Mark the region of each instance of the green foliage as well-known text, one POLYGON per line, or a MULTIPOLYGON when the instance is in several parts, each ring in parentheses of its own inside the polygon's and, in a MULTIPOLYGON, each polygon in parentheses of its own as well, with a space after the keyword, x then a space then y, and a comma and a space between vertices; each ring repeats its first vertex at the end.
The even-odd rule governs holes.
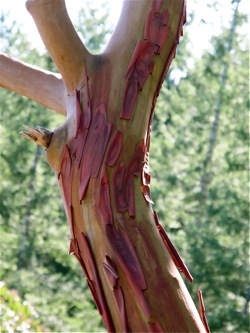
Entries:
POLYGON ((21 302, 20 298, 15 290, 10 291, 6 287, 3 282, 0 282, 0 289, 1 311, 1 333, 28 332, 45 332, 44 328, 39 325, 36 318, 37 314, 31 306, 26 302, 21 302))
POLYGON ((85 45, 90 51, 92 53, 99 53, 103 47, 106 43, 111 32, 111 27, 107 24, 108 18, 108 7, 107 3, 103 3, 101 7, 96 4, 91 3, 90 1, 86 1, 85 6, 79 10, 78 18, 78 22, 76 26, 76 30, 83 41, 85 45))

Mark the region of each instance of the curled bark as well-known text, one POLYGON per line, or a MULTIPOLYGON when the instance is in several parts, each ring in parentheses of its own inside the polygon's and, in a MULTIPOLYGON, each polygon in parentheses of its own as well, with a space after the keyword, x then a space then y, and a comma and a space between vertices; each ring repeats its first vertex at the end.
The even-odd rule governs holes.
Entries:
MULTIPOLYGON (((97 307, 109 332, 205 332, 204 325, 179 273, 178 268, 192 281, 191 275, 154 213, 150 193, 150 178, 148 165, 151 125, 155 105, 163 81, 175 53, 185 19, 185 0, 125 1, 120 19, 113 35, 104 53, 95 58, 89 54, 78 38, 67 15, 64 0, 28 0, 27 5, 36 23, 42 37, 61 73, 68 92, 67 101, 67 118, 65 123, 54 131, 47 150, 47 160, 57 177, 67 215, 71 240, 69 253, 76 257, 83 271, 97 307)), ((32 139, 38 135, 30 128, 28 136, 32 139)))

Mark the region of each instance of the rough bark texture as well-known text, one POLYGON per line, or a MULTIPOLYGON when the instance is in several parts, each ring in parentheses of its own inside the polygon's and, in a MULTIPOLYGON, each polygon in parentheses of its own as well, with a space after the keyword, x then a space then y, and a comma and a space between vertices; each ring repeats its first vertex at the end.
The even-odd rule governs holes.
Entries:
MULTIPOLYGON (((125 1, 118 25, 104 53, 97 56, 90 55, 76 35, 67 16, 63 1, 30 0, 26 4, 37 25, 42 38, 60 71, 67 91, 67 120, 62 126, 56 129, 50 139, 47 151, 47 159, 58 180, 69 224, 71 241, 69 253, 74 255, 80 263, 98 309, 109 332, 204 332, 209 330, 206 322, 204 327, 192 300, 179 273, 178 268, 192 282, 192 277, 157 218, 157 214, 153 211, 150 193, 150 177, 148 167, 151 125, 155 104, 164 78, 175 53, 185 19, 185 0, 125 1)), ((41 97, 36 95, 27 88, 26 95, 40 101, 41 97)), ((56 101, 47 96, 44 105, 54 105, 56 101)), ((12 83, 7 82, 3 85, 9 89, 15 90, 12 83)), ((56 110, 64 113, 64 104, 56 110)), ((202 302, 201 313, 204 320, 204 307, 202 302)), ((58 83, 58 91, 62 91, 61 84, 58 83)), ((39 77, 43 78, 43 74, 35 72, 39 77)), ((201 303, 203 298, 199 292, 201 303)))

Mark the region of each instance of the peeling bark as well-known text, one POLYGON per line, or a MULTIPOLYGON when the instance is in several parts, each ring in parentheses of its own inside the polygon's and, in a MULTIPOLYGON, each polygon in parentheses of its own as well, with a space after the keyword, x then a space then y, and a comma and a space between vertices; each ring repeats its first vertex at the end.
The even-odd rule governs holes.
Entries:
POLYGON ((163 81, 175 53, 185 19, 185 0, 124 1, 122 14, 116 29, 104 53, 98 56, 91 56, 79 40, 66 13, 64 0, 28 0, 27 5, 38 27, 39 31, 61 74, 67 90, 67 118, 65 123, 55 130, 47 150, 47 159, 57 178, 69 224, 70 236, 70 246, 69 253, 74 255, 81 266, 99 312, 109 332, 205 332, 204 325, 179 273, 178 268, 191 281, 192 277, 159 221, 152 207, 152 200, 150 195, 149 154, 151 125, 155 105, 163 81), (52 35, 51 28, 57 33, 52 35), (58 41, 54 35, 61 37, 58 41))

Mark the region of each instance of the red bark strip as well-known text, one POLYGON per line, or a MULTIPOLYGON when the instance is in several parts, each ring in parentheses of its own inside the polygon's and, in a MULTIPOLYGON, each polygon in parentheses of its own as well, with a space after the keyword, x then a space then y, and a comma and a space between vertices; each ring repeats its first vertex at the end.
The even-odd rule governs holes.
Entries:
POLYGON ((110 225, 106 225, 106 233, 110 244, 115 251, 117 255, 117 259, 119 264, 125 273, 125 277, 126 275, 131 285, 135 286, 141 290, 145 290, 147 287, 145 279, 140 264, 138 260, 137 255, 131 242, 126 233, 121 226, 118 225, 118 232, 115 227, 110 225))
POLYGON ((154 218, 157 228, 160 223, 159 222, 158 216, 156 212, 157 211, 153 211, 154 218))
POLYGON ((126 173, 124 181, 124 186, 123 193, 125 197, 125 202, 124 211, 128 210, 129 214, 131 217, 135 217, 136 216, 135 207, 134 185, 134 178, 133 174, 127 173, 126 173))
POLYGON ((126 77, 127 78, 125 91, 122 108, 120 115, 120 118, 130 120, 134 106, 135 105, 138 93, 143 87, 149 75, 152 74, 154 66, 153 58, 154 54, 159 55, 168 37, 170 29, 167 25, 169 20, 169 14, 168 9, 161 13, 159 12, 161 4, 161 1, 157 2, 154 2, 151 10, 147 16, 144 32, 144 40, 139 40, 137 43, 129 65, 127 70, 126 77))
MULTIPOLYGON (((168 57, 165 64, 158 86, 155 92, 152 104, 150 116, 148 125, 147 142, 146 146, 147 146, 149 151, 150 137, 151 125, 152 121, 157 98, 159 95, 160 90, 165 77, 172 61, 175 56, 177 46, 179 42, 180 37, 183 33, 182 28, 186 21, 186 1, 183 2, 182 14, 178 27, 178 31, 176 35, 176 41, 172 48, 168 57)), ((158 5, 158 8, 155 12, 159 11, 160 5, 158 5)), ((152 12, 154 7, 156 8, 157 6, 153 4, 152 12)), ((155 0, 157 5, 159 0, 155 0)))
MULTIPOLYGON (((147 286, 144 275, 137 257, 137 255, 132 243, 129 238, 127 234, 120 224, 117 224, 119 235, 121 236, 124 247, 123 253, 124 253, 124 258, 129 266, 130 270, 132 274, 127 275, 128 279, 130 283, 131 287, 136 295, 136 298, 142 309, 148 321, 151 317, 151 312, 143 294, 143 290, 147 290, 147 286), (130 259, 125 253, 126 252, 132 255, 130 259), (133 270, 131 271, 131 267, 133 270)), ((122 217, 124 224, 129 223, 123 215, 122 217)))
POLYGON ((84 255, 85 261, 84 261, 89 277, 89 279, 87 279, 88 284, 91 291, 97 307, 99 311, 102 316, 103 320, 109 331, 110 332, 114 332, 113 324, 110 315, 109 311, 104 295, 102 287, 100 282, 99 277, 94 260, 88 241, 88 240, 84 233, 81 233, 81 244, 83 247, 84 251, 84 255))
POLYGON ((92 295, 95 302, 97 308, 100 314, 101 316, 102 314, 102 307, 98 297, 97 294, 94 281, 92 280, 91 279, 87 268, 79 252, 79 254, 74 253, 74 255, 79 262, 80 265, 86 277, 86 280, 92 295))
MULTIPOLYGON (((86 266, 81 256, 81 253, 74 250, 72 253, 73 254, 74 254, 76 258, 79 262, 82 269, 86 277, 87 283, 90 289, 94 300, 97 308, 101 316, 102 314, 102 307, 96 292, 95 282, 93 281, 92 277, 89 273, 89 271, 86 266)), ((78 246, 77 241, 76 239, 75 242, 71 242, 70 247, 70 251, 72 251, 72 249, 75 249, 75 246, 78 246)))
MULTIPOLYGON (((81 105, 80 96, 80 91, 76 90, 76 132, 75 137, 77 137, 79 131, 89 128, 91 120, 91 116, 90 101, 88 101, 88 97, 86 92, 85 96, 86 100, 85 105, 86 103, 86 108, 84 112, 81 105)), ((86 90, 88 90, 88 87, 86 87, 86 90)))
POLYGON ((90 278, 86 267, 83 260, 80 255, 81 254, 76 254, 76 253, 75 251, 74 255, 78 261, 80 265, 81 269, 82 269, 87 281, 90 281, 90 278))
POLYGON ((71 200, 72 191, 71 186, 71 160, 69 148, 66 144, 65 146, 61 163, 61 168, 60 172, 61 178, 65 201, 68 208, 70 207, 72 203, 71 200), (70 187, 69 185, 70 183, 70 187))
MULTIPOLYGON (((89 184, 91 169, 90 171, 89 165, 86 166, 85 165, 83 169, 82 167, 82 171, 80 177, 81 177, 80 180, 81 180, 79 188, 79 193, 80 203, 84 200, 87 190, 88 184, 89 184)), ((89 164, 91 163, 87 163, 89 164)))
POLYGON ((75 239, 75 234, 74 230, 75 226, 75 220, 73 206, 71 205, 68 210, 69 218, 69 226, 71 237, 74 237, 75 239))
POLYGON ((125 212, 128 210, 129 214, 131 217, 135 217, 135 208, 134 187, 134 178, 133 174, 127 172, 125 168, 121 167, 118 166, 115 172, 114 177, 114 184, 115 202, 116 210, 119 212, 125 212))
POLYGON ((103 312, 99 297, 98 297, 95 285, 96 284, 92 281, 88 281, 87 279, 87 283, 90 290, 95 303, 98 310, 101 316, 103 315, 103 312))
POLYGON ((133 78, 137 80, 139 87, 140 91, 141 91, 147 79, 150 74, 149 68, 153 69, 154 65, 153 61, 152 63, 151 61, 149 65, 145 64, 141 58, 139 58, 136 63, 135 69, 133 73, 133 78))
POLYGON ((144 140, 140 140, 142 141, 137 145, 134 152, 130 163, 128 167, 128 172, 136 176, 139 176, 142 172, 144 159, 145 151, 144 140))
POLYGON ((61 163, 61 169, 59 175, 59 183, 64 197, 64 201, 65 209, 68 219, 70 233, 71 237, 74 237, 73 226, 74 223, 73 219, 72 204, 72 162, 69 149, 67 145, 65 145, 65 146, 61 163))
POLYGON ((106 278, 106 279, 111 290, 112 290, 120 313, 123 326, 123 332, 129 332, 128 328, 126 311, 125 304, 124 295, 122 289, 118 284, 118 280, 119 278, 116 272, 114 263, 113 262, 107 255, 106 257, 106 262, 103 262, 103 268, 106 278))
POLYGON ((118 279, 118 276, 116 272, 116 266, 113 260, 107 255, 105 256, 106 262, 109 266, 110 266, 117 276, 118 279))
POLYGON ((166 246, 169 251, 170 254, 177 267, 178 267, 180 271, 184 273, 184 274, 188 279, 191 283, 193 280, 193 279, 188 269, 183 261, 179 255, 173 244, 168 236, 166 232, 161 225, 159 221, 157 213, 154 211, 153 211, 155 222, 157 227, 166 246))
POLYGON ((156 54, 160 54, 161 51, 163 46, 167 39, 169 32, 169 27, 167 26, 169 19, 169 14, 168 10, 166 10, 162 13, 158 12, 155 12, 155 8, 152 8, 148 16, 147 16, 144 33, 144 38, 149 41, 156 46, 154 48, 156 54))
POLYGON ((120 131, 116 130, 116 131, 112 139, 112 141, 108 151, 105 163, 109 166, 112 167, 114 166, 118 158, 122 148, 123 140, 123 133, 120 131))
POLYGON ((143 77, 148 77, 149 71, 149 69, 152 65, 152 59, 154 55, 154 51, 153 46, 151 42, 146 40, 139 40, 136 45, 135 49, 128 67, 126 74, 126 78, 131 79, 137 79, 137 81, 140 76, 143 77))
MULTIPOLYGON (((139 176, 142 174, 145 163, 144 159, 145 155, 145 147, 144 140, 141 140, 137 145, 127 169, 124 167, 117 166, 114 175, 114 182, 115 202, 117 211, 122 212, 128 211, 131 218, 136 216, 135 206, 134 189, 134 176, 139 176)), ((148 196, 147 199, 149 198, 151 196, 148 196)))
POLYGON ((149 187, 151 178, 150 174, 148 174, 148 173, 144 171, 143 174, 143 183, 146 187, 147 184, 149 187))
POLYGON ((114 171, 113 182, 114 186, 115 202, 116 210, 121 212, 126 211, 127 203, 125 193, 123 190, 123 185, 125 176, 126 168, 123 166, 117 166, 115 172, 114 171))
POLYGON ((155 52, 154 51, 154 47, 151 42, 150 42, 146 40, 139 40, 137 43, 136 47, 134 52, 126 74, 126 78, 130 80, 136 80, 139 85, 141 91, 149 75, 151 74, 154 67, 154 63, 152 61, 155 52))
POLYGON ((81 251, 84 256, 84 262, 86 266, 90 279, 90 281, 94 281, 96 277, 96 272, 94 260, 92 256, 92 255, 87 238, 84 234, 85 233, 81 233, 81 241, 79 245, 83 247, 83 251, 81 251))
POLYGON ((162 333, 160 332, 164 333, 164 331, 158 321, 154 322, 156 323, 150 323, 149 328, 151 333, 162 333))
POLYGON ((106 170, 105 166, 103 166, 99 193, 99 208, 103 222, 106 224, 110 224, 113 225, 113 217, 111 204, 110 191, 109 179, 106 170))
POLYGON ((149 185, 142 185, 141 188, 143 195, 145 199, 148 203, 152 204, 154 203, 151 197, 150 193, 150 189, 149 185))
POLYGON ((171 241, 163 227, 162 228, 161 224, 158 224, 157 227, 164 242, 174 262, 179 269, 187 278, 191 283, 193 280, 193 278, 184 262, 183 261, 176 249, 171 241))
POLYGON ((138 90, 138 84, 136 80, 131 80, 127 79, 126 82, 125 94, 124 97, 123 104, 120 116, 123 119, 127 119, 128 121, 131 117, 134 106, 137 98, 138 90))
POLYGON ((141 91, 148 77, 152 72, 154 67, 154 63, 152 61, 154 54, 154 49, 153 45, 149 41, 145 41, 139 40, 136 46, 126 74, 126 78, 127 78, 125 91, 122 108, 121 112, 120 117, 124 119, 130 119, 132 114, 133 109, 136 101, 139 90, 140 89, 141 91))
POLYGON ((69 143, 70 151, 71 153, 72 163, 77 165, 77 168, 80 168, 80 165, 82 157, 83 151, 86 141, 88 133, 88 130, 84 129, 86 130, 79 130, 76 138, 73 138, 69 143))
POLYGON ((107 123, 106 114, 106 109, 104 103, 97 108, 92 124, 91 123, 90 131, 87 137, 86 143, 84 147, 83 154, 80 167, 80 186, 79 193, 80 201, 82 201, 85 197, 90 177, 97 177, 99 172, 106 148, 110 134, 111 130, 111 125, 107 123))
POLYGON ((72 255, 78 255, 79 253, 78 245, 77 244, 77 240, 75 239, 71 239, 70 242, 69 253, 67 254, 72 255))
POLYGON ((123 332, 125 333, 130 332, 129 328, 128 327, 127 315, 126 314, 125 301, 123 292, 122 287, 118 287, 113 291, 116 301, 121 317, 121 318, 123 325, 123 332))
POLYGON ((115 270, 107 263, 103 262, 103 269, 109 285, 111 290, 113 291, 117 286, 118 280, 118 276, 115 270))
POLYGON ((76 138, 79 131, 82 127, 83 126, 82 121, 83 115, 83 111, 81 106, 80 97, 80 91, 76 90, 76 127, 75 138, 76 138))
POLYGON ((152 110, 151 113, 153 113, 154 108, 157 98, 159 95, 160 90, 165 77, 172 61, 175 56, 176 52, 177 45, 179 44, 179 40, 181 35, 182 35, 182 28, 186 21, 186 1, 184 1, 183 4, 182 15, 178 26, 179 28, 176 37, 176 41, 172 48, 172 49, 167 59, 165 64, 164 69, 162 72, 162 75, 157 88, 154 98, 152 106, 152 110))
POLYGON ((144 314, 148 321, 149 322, 151 318, 151 312, 148 304, 144 296, 142 291, 134 287, 134 292, 136 296, 136 299, 140 305, 141 309, 142 309, 144 314))
POLYGON ((199 300, 200 306, 200 312, 201 318, 202 320, 207 333, 211 333, 207 320, 205 312, 205 307, 202 294, 202 292, 199 288, 198 293, 199 300))
POLYGON ((92 161, 93 161, 91 169, 91 176, 96 178, 98 175, 107 146, 111 131, 111 124, 107 123, 106 112, 106 108, 104 104, 102 104, 97 108, 96 112, 95 117, 98 117, 98 123, 97 128, 93 128, 92 133, 96 136, 96 140, 93 148, 94 148, 92 152, 92 161))
POLYGON ((124 177, 126 169, 124 166, 117 166, 115 171, 113 179, 115 190, 117 192, 122 190, 124 177))

